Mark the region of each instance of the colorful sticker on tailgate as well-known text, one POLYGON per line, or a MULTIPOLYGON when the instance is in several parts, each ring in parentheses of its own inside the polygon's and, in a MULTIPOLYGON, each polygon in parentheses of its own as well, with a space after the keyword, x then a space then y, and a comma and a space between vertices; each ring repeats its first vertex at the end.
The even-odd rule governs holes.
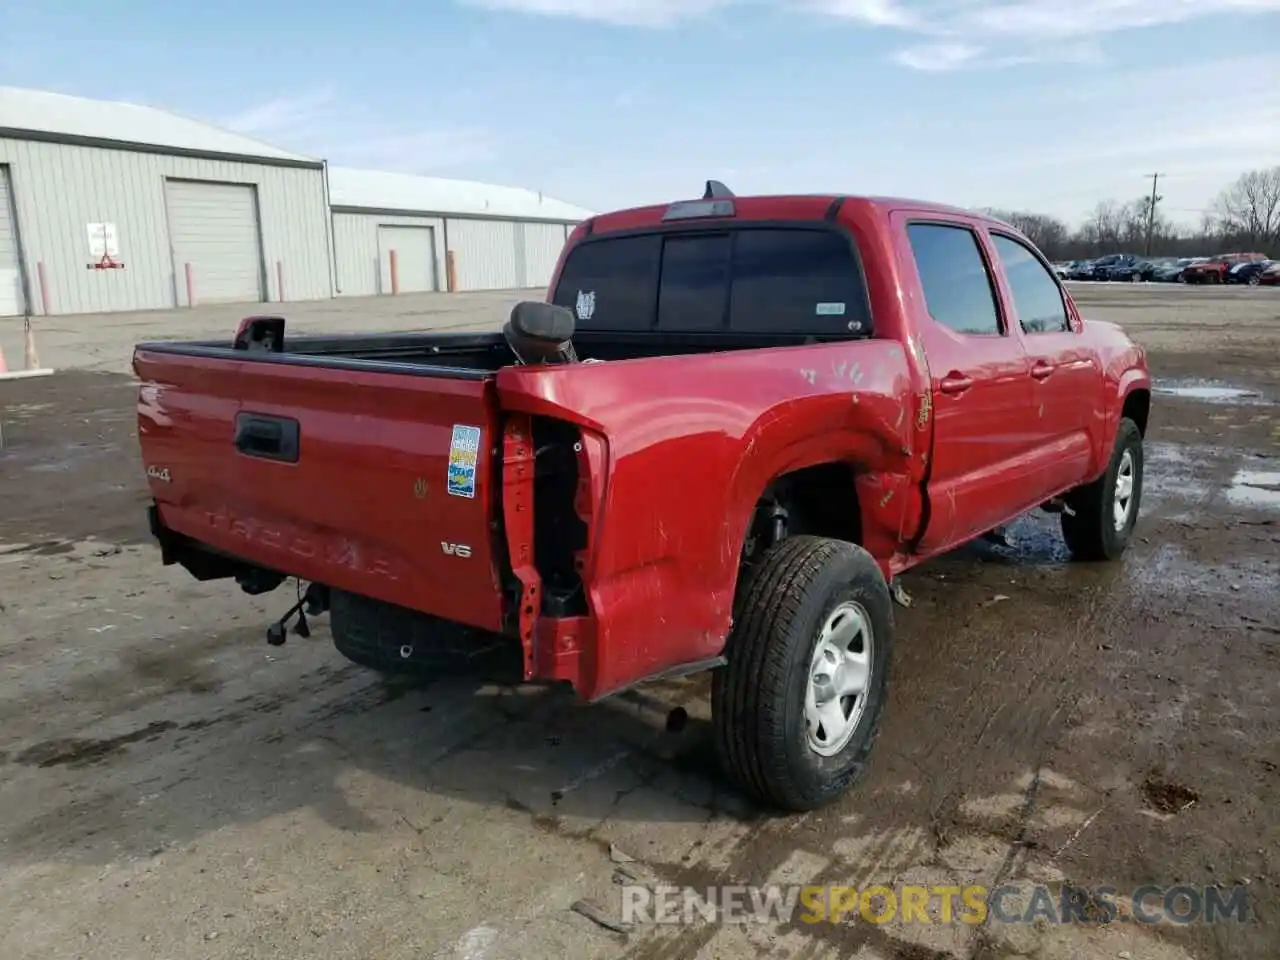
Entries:
POLYGON ((481 434, 480 427, 454 424, 453 428, 449 456, 447 479, 447 491, 449 495, 471 498, 475 498, 477 468, 481 434))

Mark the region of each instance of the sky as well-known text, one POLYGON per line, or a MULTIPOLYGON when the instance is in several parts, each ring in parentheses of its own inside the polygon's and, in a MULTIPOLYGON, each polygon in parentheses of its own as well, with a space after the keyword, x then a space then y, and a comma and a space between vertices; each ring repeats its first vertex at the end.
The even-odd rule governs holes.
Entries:
POLYGON ((1164 213, 1193 225, 1223 187, 1244 171, 1280 163, 1280 0, 617 0, 219 1, 136 0, 108 7, 66 0, 0 0, 0 84, 148 104, 214 123, 335 164, 524 186, 597 211, 696 196, 707 178, 722 179, 734 192, 879 194, 1048 213, 1076 224, 1102 199, 1128 201, 1151 190, 1149 174, 1158 172, 1164 213))

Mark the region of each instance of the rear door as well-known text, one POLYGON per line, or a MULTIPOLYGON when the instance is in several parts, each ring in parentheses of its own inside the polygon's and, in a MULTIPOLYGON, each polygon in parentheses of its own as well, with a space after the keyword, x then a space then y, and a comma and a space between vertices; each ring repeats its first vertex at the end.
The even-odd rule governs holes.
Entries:
POLYGON ((918 218, 902 211, 894 215, 895 227, 904 235, 919 279, 919 293, 913 297, 916 322, 929 367, 932 391, 933 445, 927 491, 930 503, 930 520, 917 549, 922 553, 938 552, 990 529, 1009 517, 1011 506, 1027 502, 1027 485, 1034 473, 1026 422, 1030 393, 1027 357, 1017 336, 1009 328, 980 233, 967 223, 918 218))
POLYGON ((1028 429, 1040 475, 1038 484, 1045 499, 1091 477, 1093 470, 1093 450, 1101 448, 1092 441, 1106 430, 1102 372, 1095 354, 1082 343, 1082 332, 1073 326, 1063 289, 1041 259, 1024 241, 993 229, 989 234, 1002 286, 1029 360, 1030 398, 1028 429))
POLYGON ((496 517, 496 459, 491 452, 499 430, 491 377, 417 375, 264 360, 244 361, 141 351, 134 362, 140 380, 139 433, 153 496, 166 526, 233 556, 334 587, 487 629, 502 629, 503 603, 492 520, 496 517))

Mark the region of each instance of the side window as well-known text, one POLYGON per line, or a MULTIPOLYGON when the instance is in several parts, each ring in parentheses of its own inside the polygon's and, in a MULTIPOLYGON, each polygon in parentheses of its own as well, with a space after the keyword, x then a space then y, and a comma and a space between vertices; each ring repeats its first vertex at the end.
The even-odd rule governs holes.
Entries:
POLYGON ((730 238, 727 233, 667 237, 663 247, 661 278, 658 297, 658 329, 698 332, 723 329, 729 284, 729 260, 730 238))
POLYGON ((1021 327, 1027 333, 1063 332, 1071 329, 1062 293, 1057 282, 1040 261, 1024 244, 1008 236, 992 233, 991 237, 999 260, 1006 276, 1021 327))
POLYGON ((861 271, 849 238, 830 230, 774 228, 740 229, 735 239, 731 301, 731 330, 752 333, 793 332, 846 337, 852 334, 870 334, 871 328, 861 271))
POLYGON ((976 235, 966 227, 919 223, 908 225, 908 234, 924 292, 927 308, 934 320, 959 333, 971 335, 999 335, 1001 331, 994 290, 976 235))
POLYGON ((552 299, 554 303, 574 311, 579 330, 629 331, 650 329, 654 313, 654 297, 661 237, 650 235, 585 241, 574 247, 567 258, 552 299))

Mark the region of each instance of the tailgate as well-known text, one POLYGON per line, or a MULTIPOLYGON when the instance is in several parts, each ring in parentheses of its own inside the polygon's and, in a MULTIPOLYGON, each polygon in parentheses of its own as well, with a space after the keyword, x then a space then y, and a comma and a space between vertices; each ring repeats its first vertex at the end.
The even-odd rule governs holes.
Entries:
POLYGON ((149 484, 165 525, 204 544, 276 571, 494 631, 503 626, 503 595, 495 552, 495 458, 488 453, 498 437, 497 407, 492 379, 346 369, 140 351, 134 357, 140 383, 138 431, 149 484))

